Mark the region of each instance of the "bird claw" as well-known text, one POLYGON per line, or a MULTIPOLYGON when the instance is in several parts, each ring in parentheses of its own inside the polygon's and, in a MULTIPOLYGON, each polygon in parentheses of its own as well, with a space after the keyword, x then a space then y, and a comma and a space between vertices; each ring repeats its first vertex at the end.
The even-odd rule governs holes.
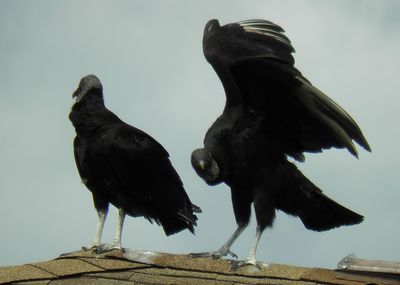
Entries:
POLYGON ((237 259, 238 257, 237 255, 228 249, 229 250, 221 250, 209 252, 195 253, 190 253, 189 256, 193 258, 206 258, 219 259, 225 256, 227 256, 229 255, 237 259))
POLYGON ((82 248, 83 251, 91 251, 95 252, 98 248, 101 248, 107 245, 100 243, 102 242, 92 242, 88 247, 84 246, 82 248))
POLYGON ((210 252, 203 252, 199 253, 189 253, 189 257, 194 258, 206 258, 211 257, 211 256, 210 252))
POLYGON ((109 245, 105 244, 96 248, 95 251, 96 254, 100 254, 109 252, 114 250, 118 250, 123 253, 125 252, 125 249, 120 246, 122 245, 118 244, 114 244, 110 244, 109 245))
POLYGON ((92 250, 97 254, 100 254, 108 252, 112 250, 110 246, 106 244, 101 244, 103 245, 98 246, 92 250))
POLYGON ((227 254, 228 254, 232 257, 238 259, 238 256, 233 252, 229 250, 227 254))
POLYGON ((110 250, 118 250, 123 253, 125 253, 125 249, 122 247, 120 242, 113 242, 111 245, 110 250))
POLYGON ((82 249, 84 251, 95 251, 97 247, 98 246, 88 246, 90 247, 83 246, 82 249))
POLYGON ((262 269, 259 263, 254 259, 244 259, 246 260, 237 261, 233 261, 235 260, 230 261, 231 269, 232 271, 236 271, 240 268, 248 266, 253 266, 257 271, 261 271, 262 269))
POLYGON ((60 254, 58 258, 68 257, 70 255, 76 253, 76 251, 72 251, 74 252, 68 252, 60 254))
POLYGON ((118 250, 122 252, 123 254, 125 251, 125 249, 120 246, 122 245, 118 244, 116 244, 112 243, 114 244, 92 244, 88 247, 82 247, 82 250, 87 251, 91 251, 96 254, 100 254, 112 251, 113 250, 118 250))

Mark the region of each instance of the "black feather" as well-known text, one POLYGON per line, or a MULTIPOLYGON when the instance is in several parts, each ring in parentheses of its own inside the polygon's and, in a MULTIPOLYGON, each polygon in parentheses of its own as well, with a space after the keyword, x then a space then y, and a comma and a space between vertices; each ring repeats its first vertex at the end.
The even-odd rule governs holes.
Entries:
POLYGON ((125 123, 104 106, 102 88, 95 88, 101 85, 97 77, 90 75, 82 79, 79 88, 73 95, 79 99, 73 106, 69 117, 75 128, 77 136, 74 141, 74 149, 76 164, 80 175, 88 189, 92 192, 96 208, 100 210, 107 207, 109 203, 124 210, 127 214, 134 217, 143 216, 151 222, 154 220, 163 227, 167 236, 188 228, 193 233, 197 218, 193 212, 200 212, 200 208, 192 204, 184 189, 180 178, 170 162, 168 153, 157 141, 144 132, 125 123))
POLYGON ((312 85, 294 66, 293 54, 294 49, 281 27, 266 20, 249 20, 221 26, 217 20, 211 20, 206 26, 203 39, 203 53, 218 75, 224 87, 226 96, 226 104, 222 114, 207 131, 204 141, 204 149, 195 150, 192 155, 192 164, 199 175, 208 183, 209 171, 200 161, 216 160, 219 170, 219 177, 212 179, 219 183, 223 182, 230 186, 235 217, 238 224, 245 225, 249 222, 251 205, 253 202, 258 225, 261 230, 272 225, 277 209, 300 218, 306 228, 318 231, 328 230, 339 226, 357 224, 363 220, 362 216, 340 205, 323 194, 321 190, 313 184, 291 163, 287 159, 287 155, 304 162, 304 152, 320 152, 329 148, 347 148, 353 155, 358 156, 353 141, 370 151, 369 145, 355 121, 335 102, 312 85), (204 155, 199 158, 199 153, 204 155))

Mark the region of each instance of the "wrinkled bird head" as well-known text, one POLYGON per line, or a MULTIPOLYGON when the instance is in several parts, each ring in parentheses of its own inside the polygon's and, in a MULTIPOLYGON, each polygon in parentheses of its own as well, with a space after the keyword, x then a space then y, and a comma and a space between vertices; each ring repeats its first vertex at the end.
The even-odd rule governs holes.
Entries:
POLYGON ((196 172, 207 184, 211 185, 215 185, 222 182, 220 169, 217 163, 210 152, 203 148, 200 148, 193 151, 191 157, 191 163, 196 172))
POLYGON ((91 93, 102 95, 103 88, 99 78, 94 75, 88 75, 84 77, 83 77, 80 82, 78 87, 71 97, 76 98, 76 103, 80 102, 88 93, 91 93))

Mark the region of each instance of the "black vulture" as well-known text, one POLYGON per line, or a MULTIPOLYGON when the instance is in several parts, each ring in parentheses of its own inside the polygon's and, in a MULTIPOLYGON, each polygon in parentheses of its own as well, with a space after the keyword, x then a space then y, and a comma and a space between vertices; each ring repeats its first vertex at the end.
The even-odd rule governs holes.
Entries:
POLYGON ((110 249, 121 249, 121 238, 124 219, 126 214, 133 217, 142 216, 162 226, 166 235, 171 235, 186 229, 193 233, 197 218, 193 212, 201 212, 200 208, 191 203, 178 174, 170 162, 168 152, 154 139, 144 132, 124 122, 105 107, 103 97, 103 88, 99 79, 93 75, 89 75, 81 79, 78 89, 72 95, 76 99, 69 116, 76 131, 76 136, 74 140, 74 152, 77 168, 83 183, 92 193, 94 204, 99 216, 99 221, 94 240, 89 248, 100 250, 105 247, 101 244, 101 236, 110 203, 120 210, 116 235, 110 249))
POLYGON ((315 87, 294 67, 293 48, 289 39, 283 34, 284 30, 280 26, 265 20, 248 20, 220 26, 219 20, 209 20, 205 27, 203 41, 203 51, 206 59, 211 64, 221 81, 225 90, 226 104, 223 112, 207 131, 204 141, 204 148, 194 150, 191 157, 191 163, 198 175, 209 185, 215 185, 223 182, 230 187, 234 213, 238 228, 220 250, 192 255, 196 257, 211 257, 218 258, 228 255, 237 256, 229 249, 248 224, 253 203, 257 224, 255 240, 249 255, 241 264, 256 264, 256 250, 262 233, 266 227, 271 227, 277 210, 299 217, 306 228, 315 231, 324 231, 344 225, 358 224, 364 220, 362 216, 340 205, 323 194, 321 190, 303 175, 287 157, 304 162, 304 152, 320 152, 324 149, 333 148, 345 148, 357 158, 357 152, 353 140, 369 152, 369 146, 360 129, 350 115, 331 99, 315 87))

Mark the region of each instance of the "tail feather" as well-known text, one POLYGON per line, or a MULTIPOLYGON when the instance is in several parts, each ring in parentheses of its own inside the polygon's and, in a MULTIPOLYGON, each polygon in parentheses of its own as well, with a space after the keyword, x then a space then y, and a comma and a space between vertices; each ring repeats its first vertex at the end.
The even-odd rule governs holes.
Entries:
POLYGON ((202 212, 201 208, 196 205, 192 204, 192 211, 196 213, 202 213, 202 212))
POLYGON ((341 205, 323 194, 322 191, 309 180, 292 164, 292 178, 286 190, 287 191, 282 191, 278 208, 291 215, 298 216, 306 228, 315 231, 326 231, 337 227, 353 225, 360 223, 364 220, 364 217, 341 205))
POLYGON ((165 233, 167 236, 178 233, 179 232, 183 230, 188 229, 193 235, 194 233, 194 225, 181 220, 179 218, 175 217, 166 217, 159 220, 163 228, 165 233))
POLYGON ((364 217, 341 205, 331 199, 323 194, 314 192, 311 198, 307 198, 303 201, 304 205, 300 210, 298 214, 299 217, 307 229, 318 231, 324 231, 329 230, 336 227, 354 225, 360 223, 364 220, 364 217))
POLYGON ((191 205, 191 207, 187 207, 180 210, 173 216, 165 216, 159 219, 160 223, 162 226, 166 235, 168 236, 179 232, 187 228, 194 235, 194 226, 197 226, 197 216, 193 213, 201 213, 201 209, 195 205, 191 205))

